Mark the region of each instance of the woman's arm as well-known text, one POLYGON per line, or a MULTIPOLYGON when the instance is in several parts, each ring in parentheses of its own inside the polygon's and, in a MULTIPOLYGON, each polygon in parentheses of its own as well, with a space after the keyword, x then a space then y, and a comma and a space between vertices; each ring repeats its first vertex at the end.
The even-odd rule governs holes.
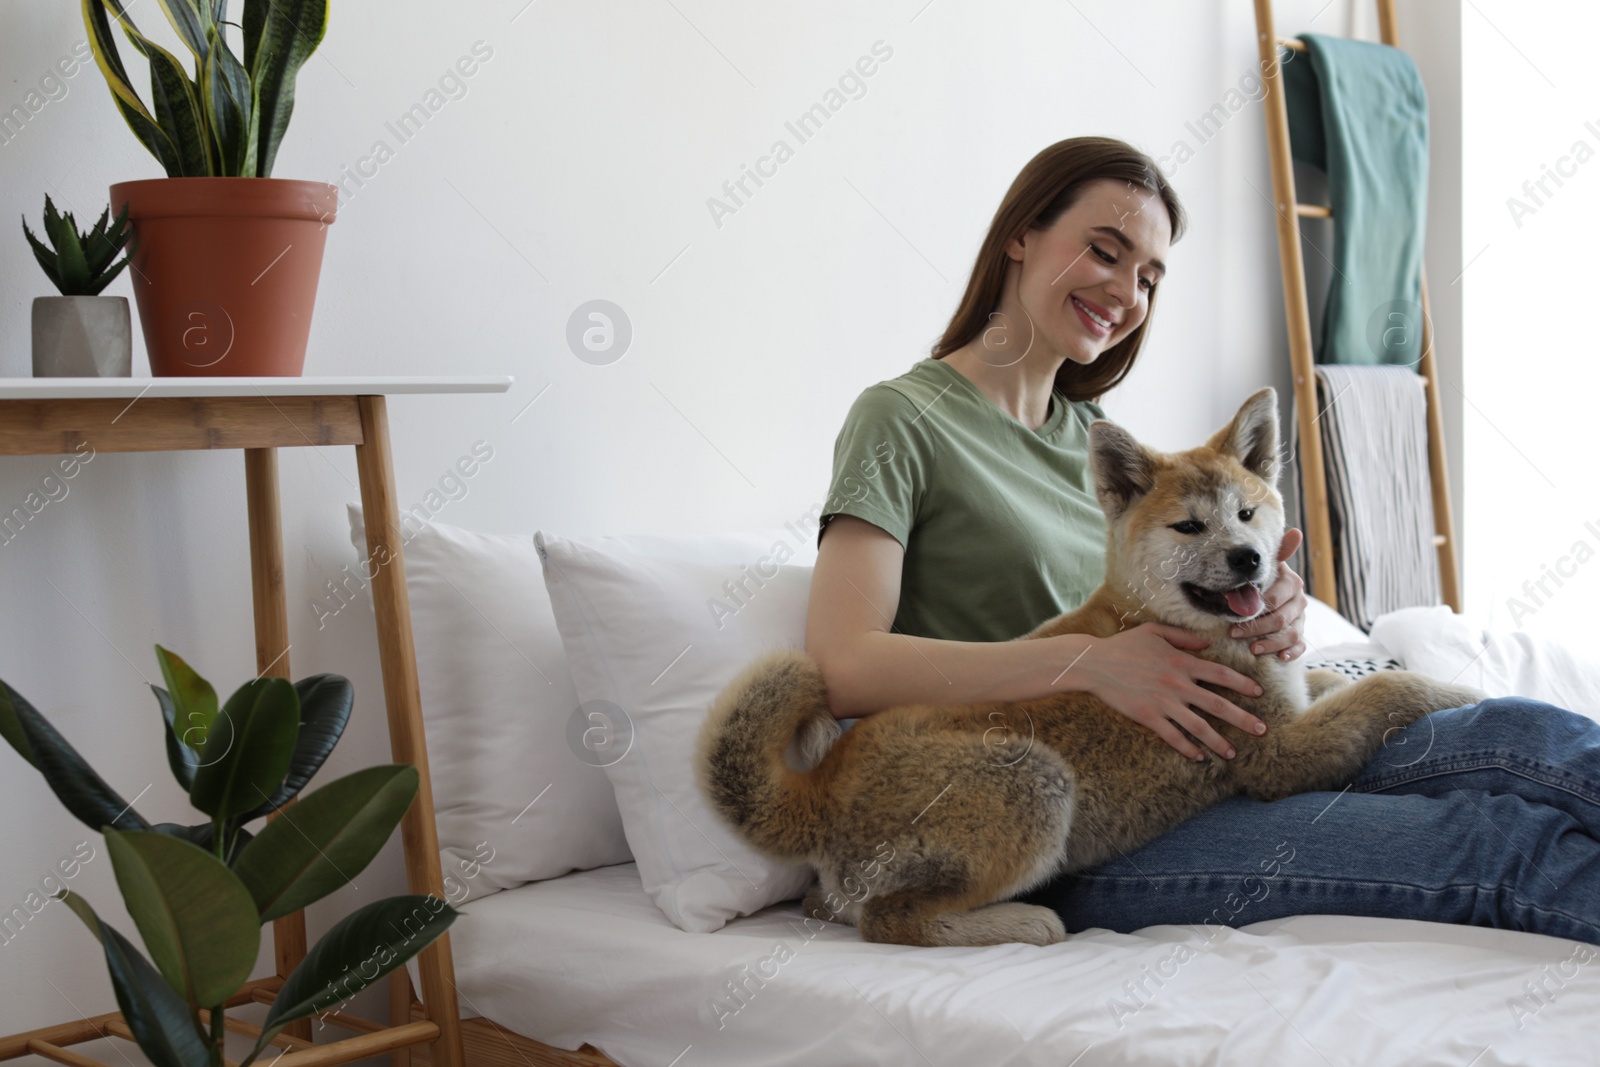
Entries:
MULTIPOLYGON (((897 540, 878 526, 846 513, 831 519, 820 545, 811 587, 807 621, 806 648, 823 670, 835 718, 855 718, 907 703, 959 704, 989 700, 1022 700, 1049 692, 1053 681, 1093 639, 1085 635, 996 643, 943 640, 889 632, 899 601, 904 549, 897 540)), ((1076 688, 1064 676, 1055 691, 1076 688)))
POLYGON ((806 646, 824 674, 835 718, 858 718, 898 705, 917 703, 958 704, 990 700, 1022 700, 1068 690, 1092 692, 1195 759, 1202 753, 1177 729, 1178 725, 1222 756, 1232 755, 1228 743, 1190 705, 1254 733, 1259 720, 1196 683, 1203 680, 1255 695, 1261 691, 1253 680, 1179 649, 1205 647, 1207 640, 1175 628, 1147 624, 1106 639, 1075 635, 1002 642, 963 642, 890 633, 899 599, 904 550, 894 537, 873 523, 841 513, 831 520, 821 541, 809 599, 806 646))

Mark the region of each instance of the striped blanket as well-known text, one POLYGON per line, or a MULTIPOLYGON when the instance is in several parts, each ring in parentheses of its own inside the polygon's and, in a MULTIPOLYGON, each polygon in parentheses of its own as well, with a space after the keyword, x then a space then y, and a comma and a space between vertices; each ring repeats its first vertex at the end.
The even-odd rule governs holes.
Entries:
MULTIPOLYGON (((1427 444, 1426 399, 1421 380, 1411 367, 1319 365, 1315 368, 1319 411, 1316 421, 1323 450, 1329 500, 1339 612, 1366 632, 1378 616, 1401 608, 1439 604, 1440 596, 1427 444)), ((1301 501, 1304 497, 1299 462, 1295 466, 1301 501)))

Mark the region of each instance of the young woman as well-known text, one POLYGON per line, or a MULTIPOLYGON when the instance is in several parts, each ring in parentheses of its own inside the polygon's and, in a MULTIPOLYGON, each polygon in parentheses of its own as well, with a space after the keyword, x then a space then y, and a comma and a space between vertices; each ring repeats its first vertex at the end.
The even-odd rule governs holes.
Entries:
MULTIPOLYGON (((1116 139, 1074 138, 1049 146, 1023 168, 995 214, 958 310, 928 360, 861 393, 840 431, 810 598, 806 645, 824 672, 836 717, 859 718, 898 704, 1020 700, 1066 689, 1090 692, 1196 760, 1202 744, 1225 759, 1234 755, 1207 715, 1259 734, 1261 722, 1200 682, 1254 695, 1253 680, 1191 654, 1209 640, 1179 628, 1147 623, 1106 639, 1075 635, 1019 642, 1010 640, 1082 602, 1104 578, 1104 526, 1087 461, 1087 427, 1105 413, 1093 402, 1128 374, 1142 343, 1169 247, 1185 226, 1178 198, 1149 158, 1116 139)), ((1128 856, 1033 888, 1016 898, 1057 909, 1070 932, 1095 927, 1127 932, 1160 922, 1236 926, 1302 912, 1386 916, 1521 929, 1600 944, 1600 723, 1534 700, 1500 699, 1434 714, 1397 734, 1345 791, 1308 793, 1269 803, 1238 797, 1218 805, 1128 856)), ((1300 656, 1306 602, 1301 579, 1282 563, 1300 544, 1300 531, 1288 531, 1263 615, 1232 630, 1259 655, 1300 656)))

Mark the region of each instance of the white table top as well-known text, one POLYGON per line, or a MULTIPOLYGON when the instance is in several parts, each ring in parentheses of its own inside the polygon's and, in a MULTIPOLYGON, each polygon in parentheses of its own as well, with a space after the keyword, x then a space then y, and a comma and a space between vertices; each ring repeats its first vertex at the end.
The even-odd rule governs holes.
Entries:
POLYGON ((0 399, 57 399, 138 397, 316 396, 385 394, 504 393, 513 383, 512 375, 491 376, 340 376, 318 377, 40 377, 0 378, 0 399))

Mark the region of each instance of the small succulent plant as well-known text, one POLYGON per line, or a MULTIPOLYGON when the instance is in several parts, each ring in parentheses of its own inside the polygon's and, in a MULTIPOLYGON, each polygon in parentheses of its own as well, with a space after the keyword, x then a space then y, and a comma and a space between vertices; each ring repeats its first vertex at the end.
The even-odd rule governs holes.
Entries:
MULTIPOLYGON (((45 202, 44 231, 54 249, 47 248, 29 229, 24 217, 23 229, 41 267, 63 296, 90 296, 99 294, 129 264, 129 256, 112 265, 132 235, 125 206, 108 228, 109 206, 91 231, 80 233, 72 213, 59 214, 48 195, 45 202)), ((128 250, 130 254, 138 247, 136 238, 128 250)))

